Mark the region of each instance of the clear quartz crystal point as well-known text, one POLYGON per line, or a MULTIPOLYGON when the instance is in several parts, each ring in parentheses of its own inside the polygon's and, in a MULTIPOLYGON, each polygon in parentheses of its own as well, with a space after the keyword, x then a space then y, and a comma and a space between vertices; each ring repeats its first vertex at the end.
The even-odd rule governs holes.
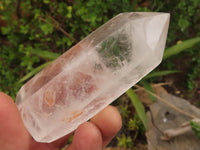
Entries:
POLYGON ((30 133, 36 141, 49 143, 75 130, 79 125, 92 117, 125 92, 160 63, 163 55, 168 29, 170 15, 167 13, 132 12, 130 13, 122 13, 113 18, 88 36, 57 59, 25 84, 20 90, 17 96, 17 105, 24 123, 30 133))

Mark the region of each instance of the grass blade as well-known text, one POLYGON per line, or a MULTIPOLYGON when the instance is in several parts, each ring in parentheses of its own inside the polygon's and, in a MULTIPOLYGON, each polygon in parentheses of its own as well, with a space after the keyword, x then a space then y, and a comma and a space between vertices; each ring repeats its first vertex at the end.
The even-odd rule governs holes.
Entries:
POLYGON ((163 76, 176 73, 180 72, 177 70, 164 70, 162 71, 154 71, 150 73, 142 79, 146 79, 144 80, 149 79, 151 78, 163 76))
POLYGON ((145 110, 141 102, 136 94, 133 90, 133 89, 130 88, 126 93, 129 97, 130 98, 133 105, 134 106, 139 117, 143 123, 144 126, 147 131, 148 128, 147 118, 146 115, 145 110))
MULTIPOLYGON (((141 83, 145 86, 144 87, 146 90, 151 92, 154 93, 153 89, 149 82, 148 82, 145 80, 141 80, 140 83, 141 83)), ((148 94, 152 102, 156 101, 156 97, 155 97, 149 93, 148 94)))
POLYGON ((146 79, 144 80, 152 78, 157 77, 163 76, 171 74, 177 73, 180 71, 174 70, 165 70, 161 71, 154 71, 145 76, 143 79, 146 79))
POLYGON ((61 54, 51 52, 49 51, 37 50, 33 50, 29 52, 38 56, 49 60, 53 60, 59 57, 60 55, 61 54))
POLYGON ((19 83, 21 83, 25 81, 33 76, 43 69, 51 63, 51 61, 48 62, 43 64, 34 69, 30 72, 24 76, 24 77, 19 80, 19 83))
POLYGON ((195 44, 200 43, 200 37, 195 37, 197 38, 194 38, 187 40, 184 41, 169 48, 165 50, 164 57, 163 55, 163 60, 168 58, 181 52, 185 50, 194 46, 195 44))

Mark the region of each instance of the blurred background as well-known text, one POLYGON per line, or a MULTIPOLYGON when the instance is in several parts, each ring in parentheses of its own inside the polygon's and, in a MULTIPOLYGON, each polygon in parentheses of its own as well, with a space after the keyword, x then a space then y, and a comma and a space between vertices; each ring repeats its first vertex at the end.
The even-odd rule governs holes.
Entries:
MULTIPOLYGON (((117 14, 123 12, 134 12, 138 11, 155 12, 170 12, 171 18, 164 59, 160 66, 156 70, 153 74, 146 79, 150 83, 158 84, 159 83, 170 83, 165 85, 168 92, 186 99, 196 106, 200 108, 200 4, 199 0, 150 0, 93 0, 89 1, 83 0, 0 0, 0 90, 10 95, 15 100, 16 94, 19 89, 25 82, 55 59, 93 31, 117 14)), ((118 146, 126 148, 132 148, 136 147, 140 144, 145 145, 146 141, 144 133, 145 129, 133 106, 127 99, 127 95, 123 95, 118 101, 114 103, 119 109, 122 115, 124 124, 123 129, 115 139, 111 142, 111 146, 118 146)))

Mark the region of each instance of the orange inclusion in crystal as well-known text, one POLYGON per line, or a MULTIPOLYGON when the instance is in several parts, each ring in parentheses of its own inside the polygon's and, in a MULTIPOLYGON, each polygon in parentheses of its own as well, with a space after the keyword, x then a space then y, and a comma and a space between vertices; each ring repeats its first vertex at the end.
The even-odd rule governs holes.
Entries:
POLYGON ((50 107, 53 107, 55 103, 56 99, 55 101, 56 97, 56 92, 52 90, 47 90, 45 93, 45 100, 46 104, 50 107))
POLYGON ((77 118, 78 117, 84 113, 81 111, 75 111, 71 114, 73 115, 68 119, 68 122, 70 122, 77 118))

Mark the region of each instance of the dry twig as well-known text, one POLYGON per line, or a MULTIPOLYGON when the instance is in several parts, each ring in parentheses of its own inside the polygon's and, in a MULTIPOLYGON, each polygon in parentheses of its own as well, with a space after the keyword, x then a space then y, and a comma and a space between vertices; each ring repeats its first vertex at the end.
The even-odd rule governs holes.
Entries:
MULTIPOLYGON (((52 17, 50 15, 50 19, 55 23, 54 27, 60 30, 62 33, 68 37, 74 41, 72 42, 78 43, 78 41, 67 32, 62 28, 59 22, 52 17)), ((51 23, 49 22, 45 19, 41 17, 37 17, 42 21, 47 23, 51 23)))
MULTIPOLYGON (((163 132, 163 136, 161 136, 161 139, 164 140, 168 141, 169 140, 173 138, 186 133, 192 130, 192 129, 189 122, 191 121, 184 123, 179 127, 174 129, 168 129, 163 132)), ((193 121, 199 124, 200 124, 200 119, 197 117, 187 112, 186 112, 172 104, 165 99, 150 91, 144 88, 137 85, 134 86, 138 89, 142 89, 146 91, 148 93, 152 95, 158 99, 159 100, 166 104, 172 108, 185 115, 192 118, 191 122, 192 121, 193 121)))
MULTIPOLYGON (((172 129, 168 129, 164 131, 163 136, 161 136, 161 139, 166 141, 170 141, 169 140, 180 135, 182 135, 188 132, 192 131, 192 130, 191 126, 189 122, 185 122, 187 123, 183 123, 179 128, 172 129)), ((194 119, 191 121, 193 121, 199 124, 200 126, 200 119, 194 119)))
MULTIPOLYGON (((171 82, 165 82, 163 83, 159 83, 151 85, 153 87, 158 87, 167 85, 171 85, 173 83, 171 82)), ((138 85, 137 89, 134 90, 135 92, 143 90, 146 90, 142 87, 139 87, 138 85)), ((136 86, 135 85, 135 87, 136 87, 136 86)))
POLYGON ((144 88, 137 85, 134 86, 137 88, 139 88, 144 90, 148 93, 152 95, 158 99, 159 100, 166 104, 172 108, 180 112, 181 113, 186 115, 187 116, 192 118, 193 119, 197 119, 199 118, 195 116, 190 114, 191 113, 188 113, 182 110, 169 102, 163 98, 152 92, 144 88))

